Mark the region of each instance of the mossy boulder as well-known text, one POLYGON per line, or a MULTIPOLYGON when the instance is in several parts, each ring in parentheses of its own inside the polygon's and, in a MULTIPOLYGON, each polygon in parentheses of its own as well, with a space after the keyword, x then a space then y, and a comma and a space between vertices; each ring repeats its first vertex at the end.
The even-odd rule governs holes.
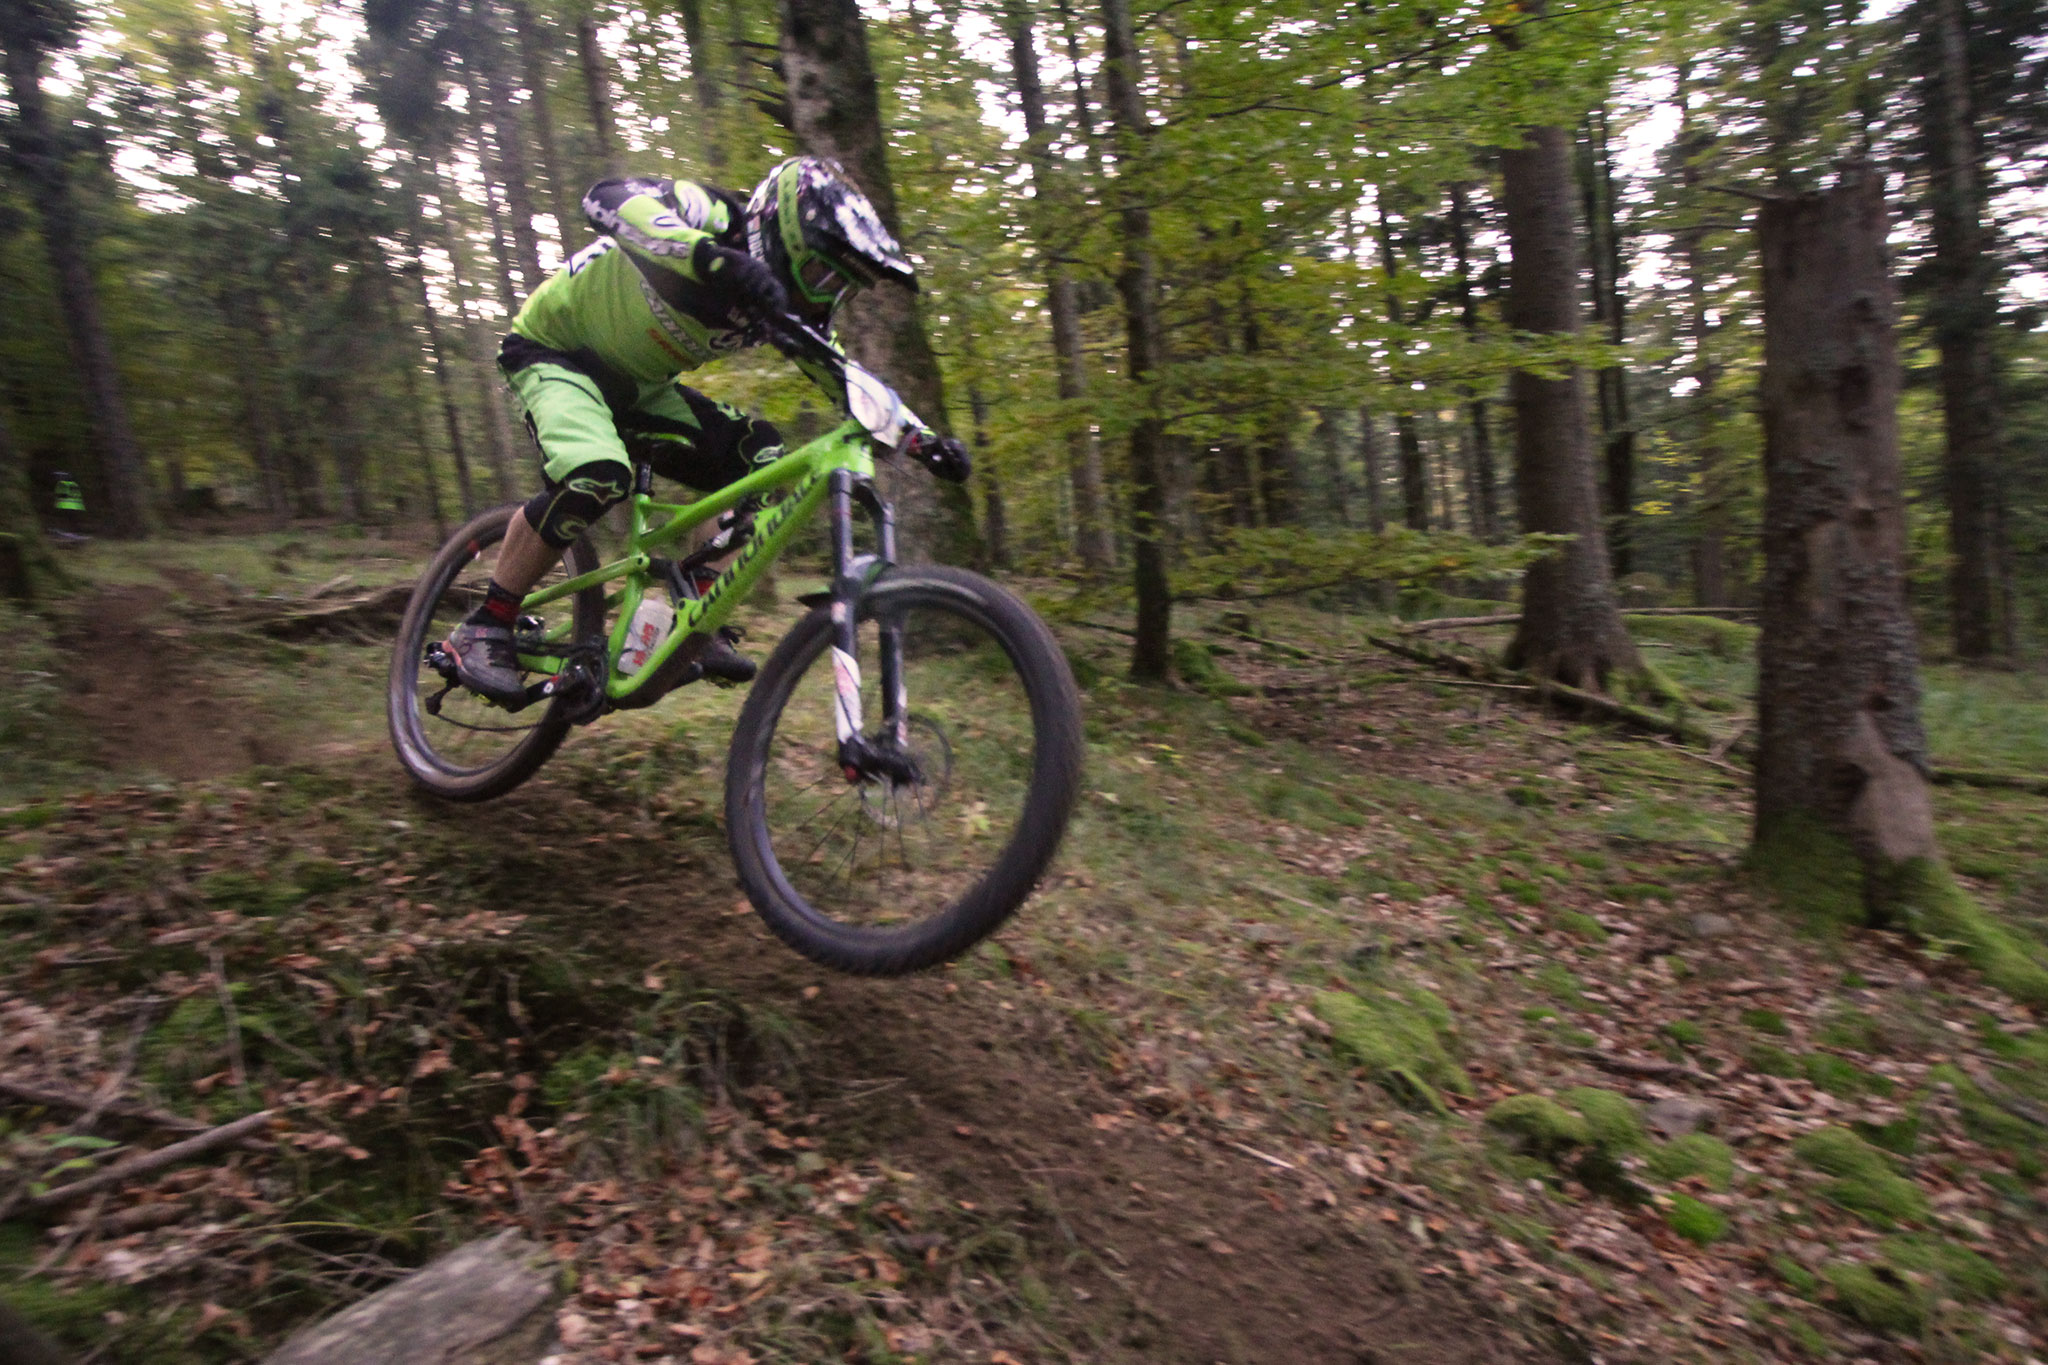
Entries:
POLYGON ((1448 1115, 1439 1088, 1470 1095, 1472 1085, 1453 1055, 1454 1036, 1450 1011, 1443 1001, 1425 990, 1375 990, 1365 995, 1333 990, 1319 993, 1313 1003, 1314 1012, 1331 1030, 1332 1048, 1340 1058, 1363 1068, 1372 1079, 1409 1106, 1448 1115))
POLYGON ((1839 1263, 1826 1267, 1822 1274, 1835 1293, 1835 1307, 1846 1317, 1872 1330, 1902 1335, 1916 1335, 1924 1326, 1927 1310, 1922 1296, 1890 1269, 1862 1264, 1839 1263))
POLYGON ((1646 1165, 1652 1175, 1669 1184, 1688 1178, 1700 1178, 1712 1191, 1727 1191, 1732 1183, 1734 1168, 1733 1152, 1723 1141, 1708 1134, 1695 1133, 1683 1135, 1652 1149, 1646 1154, 1646 1165))
POLYGON ((1552 1159, 1576 1147, 1590 1146, 1593 1141, 1593 1130, 1585 1118, 1548 1097, 1530 1094, 1509 1096, 1495 1104, 1485 1114, 1485 1124, 1512 1137, 1528 1152, 1552 1159))
POLYGON ((1887 1154, 1846 1128, 1830 1126, 1805 1135, 1794 1144, 1794 1153, 1807 1164, 1834 1178, 1823 1191, 1830 1199, 1876 1226, 1889 1229, 1900 1222, 1924 1222, 1931 1212, 1925 1195, 1912 1181, 1898 1174, 1887 1154))
POLYGON ((1728 1219, 1720 1211, 1689 1195, 1679 1193, 1671 1196, 1670 1204, 1665 1211, 1665 1220, 1674 1232, 1700 1245, 1707 1245, 1725 1236, 1728 1230, 1728 1219))
POLYGON ((1611 1154, 1640 1151, 1648 1143, 1637 1107, 1626 1097, 1615 1092, 1591 1087, 1580 1087, 1566 1091, 1561 1097, 1563 1104, 1584 1117, 1593 1145, 1611 1154))

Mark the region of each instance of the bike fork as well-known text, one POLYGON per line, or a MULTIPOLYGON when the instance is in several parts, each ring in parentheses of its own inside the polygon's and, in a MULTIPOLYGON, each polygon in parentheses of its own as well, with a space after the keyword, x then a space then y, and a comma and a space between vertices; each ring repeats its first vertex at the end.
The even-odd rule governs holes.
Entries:
MULTIPOLYGON (((835 723, 841 767, 850 781, 857 781, 879 767, 891 767, 864 734, 857 635, 859 601, 877 575, 895 562, 896 548, 893 510, 870 481, 841 468, 829 476, 828 495, 833 571, 831 611, 835 692, 835 723), (877 528, 877 553, 855 554, 853 536, 853 507, 857 501, 877 528)), ((903 670, 901 627, 884 619, 876 622, 883 712, 881 734, 887 736, 897 757, 908 744, 908 707, 903 670)))

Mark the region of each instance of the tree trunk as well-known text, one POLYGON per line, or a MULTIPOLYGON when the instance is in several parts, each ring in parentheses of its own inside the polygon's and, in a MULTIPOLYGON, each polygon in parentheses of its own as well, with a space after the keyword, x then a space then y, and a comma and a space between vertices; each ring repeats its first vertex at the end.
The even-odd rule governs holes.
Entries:
POLYGON ((464 243, 463 225, 448 215, 449 196, 443 191, 436 193, 442 204, 443 247, 450 255, 453 301, 464 326, 479 407, 484 412, 487 447, 500 501, 509 501, 519 493, 510 458, 516 443, 495 360, 492 337, 486 320, 470 305, 466 283, 470 273, 470 259, 464 243))
MULTIPOLYGON (((794 130, 800 145, 809 154, 836 159, 869 196, 887 229, 901 240, 901 229, 880 118, 878 86, 869 56, 865 27, 856 0, 784 0, 781 42, 794 130)), ((883 284, 848 303, 845 331, 855 360, 896 386, 909 406, 933 429, 951 432, 942 377, 922 319, 917 296, 897 284, 883 284)), ((904 546, 914 555, 972 560, 978 553, 967 491, 955 483, 940 487, 923 472, 893 469, 884 469, 884 489, 896 504, 904 546)))
POLYGON ((1937 288, 1931 315, 1938 345, 1946 445, 1945 478, 1950 538, 1950 612, 1954 650, 1962 659, 1981 659, 1997 653, 1999 530, 1997 473, 2002 441, 1994 337, 1998 322, 1994 264, 1986 248, 1982 160, 1973 123, 1961 0, 1936 0, 1940 70, 1923 94, 1937 288))
MULTIPOLYGON (((1693 554, 1694 597, 1697 605, 1716 607, 1730 605, 1725 548, 1728 530, 1728 496, 1725 458, 1719 442, 1714 395, 1720 371, 1709 350, 1714 327, 1709 320, 1703 228, 1691 224, 1675 234, 1686 282, 1688 332, 1693 348, 1694 405, 1699 414, 1694 437, 1695 463, 1700 489, 1693 554)), ((1689 96, 1689 64, 1681 62, 1676 77, 1681 119, 1677 150, 1682 159, 1681 179, 1692 214, 1701 212, 1698 196, 1703 174, 1698 161, 1711 135, 1697 129, 1689 96)))
POLYGON ((586 13, 577 23, 578 51, 593 135, 599 160, 600 178, 622 174, 612 122, 609 68, 599 43, 596 20, 586 13))
POLYGON ((574 251, 573 243, 581 239, 580 185, 568 175, 560 157, 551 105, 547 36, 537 26, 527 0, 505 0, 517 37, 524 83, 527 90, 535 140, 548 186, 551 209, 557 225, 556 235, 564 259, 574 251))
MULTIPOLYGON (((1619 346, 1625 341, 1625 313, 1621 282, 1624 263, 1605 106, 1596 108, 1587 121, 1580 168, 1582 192, 1587 229, 1594 317, 1608 345, 1619 346)), ((1634 441, 1625 369, 1616 363, 1600 370, 1596 377, 1603 450, 1602 492, 1612 568, 1617 579, 1632 571, 1634 441)))
POLYGON ((463 438, 459 411, 446 357, 439 321, 428 290, 417 237, 411 241, 412 256, 407 271, 416 286, 451 456, 456 472, 460 505, 465 521, 477 511, 467 450, 463 438))
POLYGON ((32 605, 59 578, 57 566, 34 505, 26 463, 14 445, 5 413, 0 411, 0 596, 32 605))
POLYGON ((677 0, 687 48, 693 98, 702 121, 695 140, 703 147, 707 166, 721 180, 728 164, 722 120, 723 93, 711 65, 709 45, 705 39, 701 0, 677 0))
POLYGON ((1349 495, 1349 482, 1337 409, 1330 407, 1317 408, 1318 423, 1317 431, 1324 458, 1325 477, 1329 492, 1330 509, 1337 525, 1348 528, 1351 522, 1349 495))
MULTIPOLYGON (((1404 523, 1411 529, 1428 530, 1429 523, 1427 469, 1414 414, 1408 410, 1399 410, 1395 415, 1399 477, 1403 500, 1404 523)), ((1378 243, 1382 266, 1389 287, 1384 298, 1388 321, 1400 326, 1406 322, 1392 283, 1399 273, 1399 262, 1384 201, 1385 191, 1382 187, 1377 198, 1378 243)), ((1404 381, 1397 364, 1392 376, 1398 386, 1404 381)))
MULTIPOLYGON (((1641 659, 1619 616, 1598 510, 1591 443, 1578 369, 1561 379, 1546 379, 1524 369, 1514 372, 1510 387, 1516 415, 1515 461, 1522 530, 1573 535, 1573 542, 1530 567, 1525 582, 1523 616, 1507 654, 1509 665, 1588 690, 1602 690, 1613 671, 1641 672, 1641 659)), ((1501 153, 1511 264, 1507 322, 1516 331, 1574 337, 1580 326, 1570 153, 1566 133, 1558 127, 1530 128, 1524 146, 1501 153)))
POLYGON ((438 538, 445 539, 449 531, 441 498, 437 472, 428 438, 418 380, 419 357, 418 339, 411 326, 403 322, 388 272, 380 271, 381 299, 389 331, 407 337, 412 344, 402 349, 399 359, 410 435, 415 451, 421 488, 428 513, 435 526, 438 538))
MULTIPOLYGON (((1149 208, 1137 180, 1150 132, 1139 84, 1142 78, 1128 0, 1101 0, 1105 34, 1104 69, 1110 96, 1110 113, 1118 133, 1117 192, 1124 256, 1117 283, 1124 305, 1127 339, 1127 377, 1134 387, 1145 385, 1163 362, 1163 342, 1149 208)), ((1131 675, 1136 682, 1159 683, 1166 681, 1170 659, 1171 596, 1166 573, 1164 425, 1147 399, 1130 436, 1133 559, 1137 609, 1131 675)))
MULTIPOLYGON (((132 428, 119 371, 100 307, 97 286, 78 229, 80 223, 65 155, 52 126, 40 82, 42 52, 32 37, 6 39, 3 56, 16 115, 6 127, 12 162, 33 188, 45 249, 52 267, 72 362, 81 381, 99 474, 99 492, 105 511, 99 522, 106 533, 118 538, 140 538, 150 533, 151 521, 143 457, 132 428)), ((0 25, 0 39, 12 27, 0 25)))
POLYGON ((1847 840, 1870 871, 1937 855, 1926 774, 1928 753, 1920 719, 1916 636, 1905 595, 1905 527, 1896 416, 1900 376, 1893 334, 1895 313, 1882 180, 1867 168, 1851 167, 1834 190, 1768 201, 1759 216, 1765 334, 1761 403, 1765 440, 1764 580, 1760 624, 1755 839, 1767 871, 1820 857, 1816 834, 1847 840))
MULTIPOLYGON (((473 0, 473 30, 470 51, 478 55, 488 107, 489 118, 514 258, 520 277, 519 298, 531 293, 543 279, 539 263, 538 242, 533 223, 535 209, 527 167, 524 132, 506 76, 504 35, 488 0, 473 0)), ((486 171, 487 190, 491 177, 486 171)))
POLYGON ((1114 548, 1108 523, 1100 444, 1092 423, 1079 410, 1087 395, 1086 357, 1081 338, 1079 296, 1070 271, 1061 259, 1071 246, 1053 239, 1052 216, 1065 208, 1048 146, 1044 94, 1039 72, 1032 19, 1026 0, 1007 0, 1005 16, 1010 32, 1013 69, 1027 135, 1035 200, 1032 222, 1045 270, 1058 395, 1068 407, 1068 462, 1074 509, 1075 545, 1087 573, 1104 574, 1114 566, 1114 548))
POLYGON ((1379 435, 1374 415, 1368 407, 1360 405, 1358 412, 1360 431, 1360 456, 1367 503, 1368 527, 1375 534, 1384 533, 1386 526, 1383 483, 1380 462, 1379 435))
MULTIPOLYGON (((1486 401, 1468 387, 1465 407, 1470 427, 1474 531, 1477 536, 1488 541, 1498 538, 1500 521, 1494 457, 1486 401)), ((1479 337, 1478 307, 1469 272, 1469 223, 1471 215, 1464 184, 1453 182, 1449 187, 1451 210, 1449 226, 1454 254, 1461 325, 1468 343, 1476 343, 1479 337)))

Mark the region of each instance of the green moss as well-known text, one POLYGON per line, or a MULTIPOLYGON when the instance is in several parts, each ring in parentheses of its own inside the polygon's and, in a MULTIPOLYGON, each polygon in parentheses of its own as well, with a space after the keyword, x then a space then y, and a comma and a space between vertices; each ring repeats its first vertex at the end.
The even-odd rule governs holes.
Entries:
POLYGON ((1519 903, 1534 907, 1541 907, 1544 903, 1544 894, 1541 886, 1536 882, 1502 875, 1499 879, 1499 885, 1502 892, 1513 897, 1519 903))
POLYGON ((1565 932, 1594 943, 1605 942, 1609 937, 1608 931, 1590 915, 1574 911, 1561 911, 1552 916, 1556 925, 1565 932))
POLYGON ((1689 615, 1651 617, 1631 616, 1625 618, 1629 633, 1638 640, 1659 640, 1705 650, 1718 658, 1743 659, 1753 652, 1758 633, 1757 626, 1713 617, 1689 615))
POLYGON ((1667 1184, 1694 1177, 1700 1178, 1710 1189, 1720 1192, 1728 1190, 1732 1183, 1734 1168, 1733 1152, 1726 1143, 1708 1134, 1695 1133, 1684 1135, 1651 1149, 1646 1157, 1646 1165, 1651 1173, 1667 1184))
POLYGON ((1251 694, 1256 690, 1231 678, 1217 666, 1207 648, 1199 641, 1183 637, 1172 641, 1172 655, 1176 673, 1187 685, 1214 696, 1239 696, 1251 694))
POLYGON ((1681 1019, 1668 1022, 1663 1027, 1663 1033, 1673 1041, 1686 1048, 1696 1048, 1704 1045, 1706 1038, 1704 1029, 1697 1023, 1690 1020, 1681 1019))
POLYGON ((1534 978, 1536 984, 1552 997, 1576 1006, 1583 1007, 1587 1005, 1582 984, 1574 974, 1560 963, 1551 961, 1538 970, 1534 978))
POLYGON ((1533 1006, 1525 1008, 1521 1011, 1521 1018, 1528 1022, 1539 1022, 1557 1019, 1557 1011, 1548 1007, 1533 1006))
POLYGON ((1872 1330, 1903 1335, 1917 1334, 1924 1325, 1926 1310, 1918 1295, 1912 1293, 1888 1270, 1860 1264, 1838 1263, 1827 1267, 1823 1273, 1836 1296, 1836 1306, 1843 1315, 1872 1330))
POLYGON ((1887 1238, 1879 1243, 1878 1252, 1886 1263, 1898 1269, 1928 1276, 1941 1296, 1967 1301, 1988 1300, 2004 1293, 2007 1283, 2005 1275, 1988 1259, 1954 1242, 1934 1237, 1907 1235, 1887 1238))
POLYGON ((1545 1096, 1522 1094, 1508 1097, 1494 1104, 1484 1116, 1486 1125, 1516 1138, 1528 1150, 1551 1158, 1572 1148, 1590 1145, 1594 1139, 1591 1127, 1584 1118, 1545 1096))
POLYGON ((1896 1173, 1887 1155, 1846 1128, 1830 1126, 1810 1133, 1795 1141, 1794 1152, 1803 1162, 1835 1178, 1823 1191, 1829 1199, 1877 1226, 1889 1228, 1899 1222, 1925 1221, 1930 1214, 1925 1194, 1910 1180, 1896 1173))
POLYGON ((1846 1010, 1831 1016, 1816 1034, 1816 1039, 1824 1045, 1850 1051, 1876 1053, 1884 1051, 1881 1029, 1873 1017, 1861 1011, 1846 1010))
POLYGON ((1842 1058, 1827 1054, 1808 1054, 1802 1058, 1802 1067, 1807 1078, 1817 1089, 1843 1098, 1853 1098, 1866 1094, 1889 1096, 1896 1089, 1889 1079, 1862 1069, 1842 1058))
POLYGON ((1753 843, 1748 854, 1748 869, 1797 917, 1816 930, 1858 925, 1866 921, 1864 865, 1849 842, 1814 818, 1794 817, 1779 820, 1753 843))
POLYGON ((1591 1087, 1581 1087, 1566 1091, 1561 1097, 1564 1104, 1579 1113, 1585 1120, 1594 1145, 1611 1153, 1639 1151, 1648 1143, 1634 1102, 1615 1092, 1591 1087))
POLYGON ((2016 999, 2032 1005, 2048 1005, 2048 970, 2036 950, 1990 915, 1956 883, 1946 867, 1931 859, 1912 859, 1893 868, 1882 879, 1877 895, 1888 911, 1921 938, 1939 944, 1955 944, 1991 984, 2016 999))
POLYGON ((1745 1051, 1745 1062, 1749 1068, 1762 1074, 1788 1078, 1803 1074, 1803 1068, 1798 1057, 1783 1048, 1767 1043, 1755 1043, 1745 1051))
POLYGON ((1332 1030, 1332 1047, 1339 1057, 1363 1068, 1370 1078, 1413 1107, 1449 1113, 1436 1087, 1447 1088, 1461 1094, 1471 1093, 1470 1081, 1451 1054, 1451 1015, 1441 1000, 1426 992, 1375 991, 1371 996, 1339 991, 1323 991, 1314 998, 1313 1010, 1332 1030))
POLYGON ((1930 1069, 1927 1079, 1930 1084, 1945 1083, 1953 1087, 1965 1130, 1974 1138, 1980 1141, 2022 1150, 2039 1145, 2044 1137, 2041 1129, 2007 1110, 1993 1100, 1966 1074, 1952 1064, 1943 1063, 1930 1069))
POLYGON ((1665 1219, 1674 1232, 1700 1245, 1707 1245, 1725 1236, 1728 1229, 1728 1220, 1720 1211, 1686 1194, 1680 1193, 1671 1196, 1670 1206, 1665 1210, 1665 1219))
POLYGON ((1742 1011, 1740 1017, 1742 1023, 1747 1027, 1760 1032, 1781 1036, 1789 1034, 1790 1030, 1782 1016, 1778 1012, 1764 1008, 1750 1008, 1742 1011))
POLYGON ((1819 1277, 1795 1260, 1781 1253, 1773 1253, 1769 1259, 1773 1269, 1793 1291, 1803 1297, 1811 1299, 1818 1296, 1822 1283, 1819 1277))

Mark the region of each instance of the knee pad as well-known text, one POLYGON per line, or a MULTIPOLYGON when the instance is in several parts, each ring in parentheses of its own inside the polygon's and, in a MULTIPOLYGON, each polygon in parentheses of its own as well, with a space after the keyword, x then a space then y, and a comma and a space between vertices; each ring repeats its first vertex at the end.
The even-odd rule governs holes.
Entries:
POLYGON ((626 464, 603 461, 577 466, 559 481, 547 480, 543 489, 524 506, 525 518, 545 543, 558 550, 568 548, 586 527, 625 497, 630 487, 631 471, 626 464))

